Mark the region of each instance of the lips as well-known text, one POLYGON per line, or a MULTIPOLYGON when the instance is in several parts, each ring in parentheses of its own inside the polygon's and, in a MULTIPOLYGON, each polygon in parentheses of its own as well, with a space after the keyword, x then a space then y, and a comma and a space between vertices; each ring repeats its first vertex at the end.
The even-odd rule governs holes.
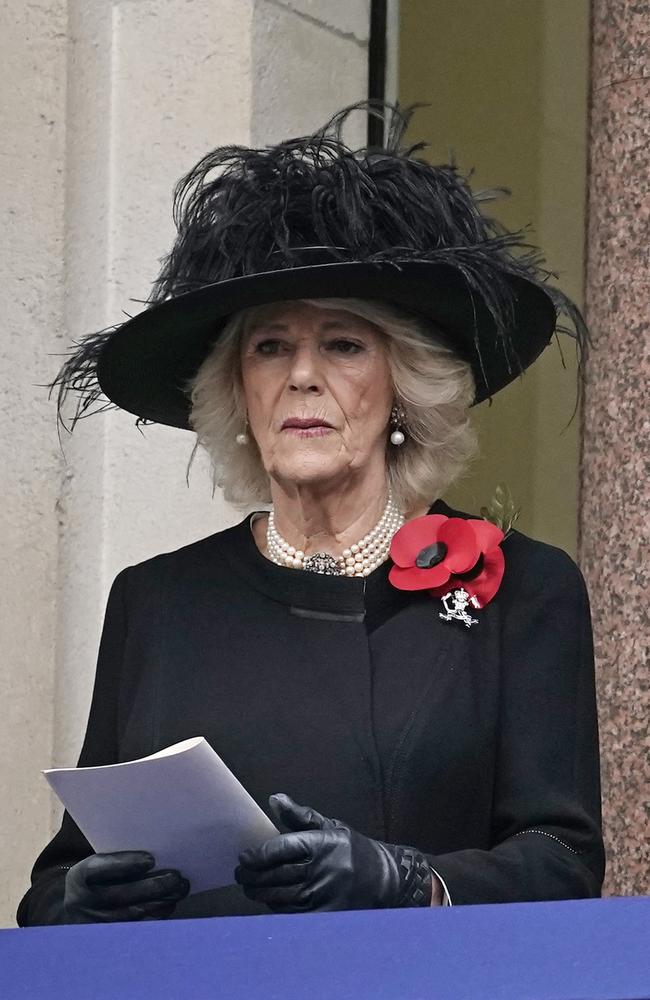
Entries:
POLYGON ((328 423, 319 420, 309 419, 289 418, 282 424, 282 430, 291 427, 304 429, 314 427, 332 427, 328 423))

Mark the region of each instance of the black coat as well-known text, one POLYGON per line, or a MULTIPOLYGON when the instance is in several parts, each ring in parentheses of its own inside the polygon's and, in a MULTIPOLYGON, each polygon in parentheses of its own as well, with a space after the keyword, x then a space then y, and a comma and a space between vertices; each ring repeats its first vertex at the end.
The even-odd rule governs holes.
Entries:
MULTIPOLYGON (((326 576, 275 565, 257 549, 248 516, 231 528, 122 570, 114 580, 107 605, 89 721, 78 765, 99 765, 138 758, 189 737, 204 735, 264 810, 270 793, 281 792, 376 839, 420 848, 445 880, 454 905, 599 896, 604 873, 597 721, 589 601, 579 569, 563 551, 513 532, 503 543, 506 566, 502 587, 471 627, 440 619, 441 603, 426 592, 400 592, 388 582, 389 559, 366 578, 326 576)), ((37 859, 17 917, 19 925, 57 922, 66 868, 93 851, 66 812, 61 829, 37 859)), ((175 917, 269 912, 248 901, 236 886, 190 897, 178 905, 175 917)), ((438 500, 429 512, 455 513, 438 500)))

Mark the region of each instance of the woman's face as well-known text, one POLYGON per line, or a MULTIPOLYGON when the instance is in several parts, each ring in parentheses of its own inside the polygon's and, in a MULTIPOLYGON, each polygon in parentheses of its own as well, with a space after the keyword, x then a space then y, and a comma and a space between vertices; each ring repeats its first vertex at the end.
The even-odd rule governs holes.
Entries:
POLYGON ((241 371, 250 427, 257 442, 267 474, 280 483, 317 484, 362 469, 374 462, 384 465, 387 430, 394 393, 382 335, 372 323, 343 310, 324 309, 302 302, 283 302, 267 306, 243 338, 241 346, 241 371), (303 418, 325 421, 330 427, 308 431, 282 428, 288 418, 303 418))

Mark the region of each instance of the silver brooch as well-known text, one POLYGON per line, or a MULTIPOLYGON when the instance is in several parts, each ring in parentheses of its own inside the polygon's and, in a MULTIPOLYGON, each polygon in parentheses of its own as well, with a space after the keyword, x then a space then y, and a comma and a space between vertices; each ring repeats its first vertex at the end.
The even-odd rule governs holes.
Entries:
POLYGON ((303 565, 303 569, 314 572, 327 575, 340 575, 341 571, 339 565, 339 560, 328 553, 322 552, 317 552, 304 559, 303 565))
POLYGON ((446 613, 439 612, 439 618, 448 621, 453 620, 457 620, 463 623, 467 627, 478 623, 478 619, 473 619, 467 610, 468 606, 476 608, 480 608, 480 604, 475 596, 471 596, 462 587, 449 592, 441 598, 446 613))

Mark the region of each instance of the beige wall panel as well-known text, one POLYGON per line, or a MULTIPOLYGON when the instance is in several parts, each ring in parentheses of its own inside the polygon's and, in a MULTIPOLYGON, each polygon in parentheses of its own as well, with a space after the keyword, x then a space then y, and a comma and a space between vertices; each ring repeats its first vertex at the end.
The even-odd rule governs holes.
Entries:
POLYGON ((264 2, 294 13, 307 22, 325 27, 338 36, 352 42, 366 43, 368 38, 370 11, 370 0, 262 0, 264 2))
MULTIPOLYGON (((322 124, 341 107, 364 99, 367 91, 367 47, 364 41, 349 30, 352 23, 358 33, 365 22, 365 0, 352 3, 327 5, 329 21, 304 17, 276 0, 257 0, 253 37, 254 91, 252 127, 252 140, 257 146, 275 142, 283 138, 309 133, 322 124), (347 27, 339 31, 331 22, 339 22, 347 27)), ((348 141, 363 142, 367 125, 359 112, 346 136, 348 141)), ((306 8, 325 6, 303 2, 300 6, 306 8)))
POLYGON ((0 577, 1 704, 0 748, 2 809, 0 815, 0 926, 12 923, 16 899, 22 894, 25 875, 48 827, 48 790, 34 769, 50 758, 52 739, 59 513, 57 506, 61 462, 51 410, 43 391, 34 384, 46 382, 51 365, 49 353, 60 349, 63 300, 63 165, 65 134, 65 2, 52 0, 47 4, 0 3, 0 31, 2 55, 0 62, 0 127, 2 135, 0 202, 3 241, 0 270, 2 293, 3 327, 0 342, 0 487, 2 494, 2 566, 0 577))
MULTIPOLYGON (((172 239, 171 196, 175 180, 208 148, 222 141, 247 141, 250 104, 250 5, 240 0, 186 4, 180 0, 129 0, 114 5, 71 3, 71 19, 76 26, 76 56, 70 76, 70 121, 69 164, 71 193, 68 213, 69 261, 67 280, 68 328, 74 336, 118 322, 127 314, 139 312, 160 263, 172 239)), ((68 766, 78 754, 85 725, 103 613, 109 586, 120 568, 217 530, 224 515, 223 506, 211 499, 211 487, 198 462, 188 488, 184 476, 193 441, 191 433, 159 426, 135 429, 135 416, 107 411, 82 420, 65 444, 68 479, 61 557, 61 601, 54 763, 68 766)), ((55 802, 53 822, 58 823, 60 809, 55 802)))

